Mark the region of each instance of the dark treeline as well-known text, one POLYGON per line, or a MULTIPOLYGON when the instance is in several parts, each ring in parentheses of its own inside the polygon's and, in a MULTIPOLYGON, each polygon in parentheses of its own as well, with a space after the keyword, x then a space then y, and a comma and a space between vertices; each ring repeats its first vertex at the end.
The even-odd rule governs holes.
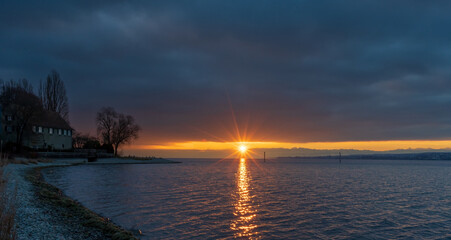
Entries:
MULTIPOLYGON (((24 134, 32 128, 32 121, 46 111, 55 113, 69 124, 69 105, 64 82, 57 71, 53 70, 47 76, 45 81, 41 80, 37 95, 34 91, 32 84, 26 79, 12 80, 6 81, 0 80, 1 87, 0 98, 1 111, 3 121, 7 121, 15 137, 14 141, 1 141, 5 146, 4 150, 9 151, 20 152, 33 149, 23 149, 24 134), (4 119, 6 112, 9 119, 4 119)), ((116 112, 112 107, 104 107, 96 115, 97 136, 92 136, 78 132, 72 128, 72 149, 102 149, 117 156, 119 147, 130 143, 138 137, 139 127, 132 116, 116 112)))
POLYGON ((133 140, 137 139, 140 128, 135 122, 134 118, 130 115, 119 113, 111 107, 104 107, 98 112, 96 117, 97 133, 98 137, 94 137, 87 134, 75 133, 73 139, 73 144, 74 148, 83 149, 102 149, 117 156, 118 154, 118 148, 123 145, 131 143, 133 140))
POLYGON ((10 144, 17 150, 21 151, 22 140, 25 130, 31 121, 33 117, 39 114, 39 112, 43 110, 41 101, 33 92, 32 85, 25 79, 17 80, 17 81, 12 80, 3 83, 0 96, 0 102, 3 112, 8 111, 11 117, 12 131, 14 131, 16 136, 15 142, 10 144))
POLYGON ((47 82, 41 82, 39 93, 39 98, 35 93, 32 84, 26 79, 3 81, 1 83, 0 104, 2 108, 2 114, 7 113, 10 118, 9 120, 12 130, 15 134, 16 138, 14 142, 7 142, 5 145, 13 151, 21 151, 24 134, 30 126, 31 121, 45 111, 51 111, 55 112, 60 116, 67 121, 68 119, 68 111, 66 89, 58 73, 53 70, 47 77, 47 82))

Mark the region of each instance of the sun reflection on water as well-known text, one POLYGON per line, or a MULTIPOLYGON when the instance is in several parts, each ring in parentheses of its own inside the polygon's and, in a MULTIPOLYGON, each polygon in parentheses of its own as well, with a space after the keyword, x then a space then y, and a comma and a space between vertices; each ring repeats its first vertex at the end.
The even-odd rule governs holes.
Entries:
POLYGON ((257 227, 255 220, 257 211, 252 204, 252 196, 249 191, 250 188, 249 183, 250 177, 248 172, 245 158, 241 158, 237 174, 237 188, 235 206, 234 214, 236 218, 234 220, 231 225, 231 229, 235 231, 235 237, 242 238, 255 239, 259 239, 258 232, 254 231, 257 227))

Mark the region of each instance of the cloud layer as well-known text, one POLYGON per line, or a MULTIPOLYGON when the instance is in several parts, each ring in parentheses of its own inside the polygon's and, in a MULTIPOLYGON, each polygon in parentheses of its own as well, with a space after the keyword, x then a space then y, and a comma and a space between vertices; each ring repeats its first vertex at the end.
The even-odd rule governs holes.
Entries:
POLYGON ((451 130, 451 70, 450 66, 451 58, 451 3, 446 1, 286 1, 96 1, 92 3, 77 1, 3 1, 0 5, 0 79, 27 78, 37 83, 53 68, 59 71, 67 85, 70 102, 72 124, 79 130, 95 132, 94 119, 96 110, 107 105, 135 116, 144 129, 140 143, 149 144, 165 141, 182 141, 230 139, 228 132, 233 132, 232 105, 242 132, 247 127, 255 140, 292 142, 418 139, 447 139, 451 130))

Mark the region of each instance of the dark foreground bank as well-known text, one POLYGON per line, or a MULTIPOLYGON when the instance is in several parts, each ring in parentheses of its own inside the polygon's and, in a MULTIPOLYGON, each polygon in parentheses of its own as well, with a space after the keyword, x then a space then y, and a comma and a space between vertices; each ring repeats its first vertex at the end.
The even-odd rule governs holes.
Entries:
POLYGON ((131 232, 125 230, 111 222, 109 219, 102 217, 90 210, 84 207, 79 203, 64 195, 61 190, 45 182, 41 173, 41 169, 46 167, 38 167, 30 169, 26 173, 26 179, 32 183, 34 188, 34 193, 38 200, 51 216, 53 224, 58 224, 66 227, 67 238, 72 239, 106 239, 123 240, 136 239, 131 232))
MULTIPOLYGON (((64 195, 61 190, 45 182, 41 173, 41 169, 52 167, 66 167, 85 162, 83 161, 64 161, 42 162, 34 160, 21 159, 17 164, 10 164, 6 166, 5 173, 8 178, 8 194, 13 194, 15 199, 14 203, 16 211, 15 219, 16 233, 16 239, 73 239, 88 240, 107 239, 122 240, 137 239, 131 232, 124 229, 105 218, 86 208, 79 203, 64 195)), ((138 231, 135 235, 139 235, 138 231)))

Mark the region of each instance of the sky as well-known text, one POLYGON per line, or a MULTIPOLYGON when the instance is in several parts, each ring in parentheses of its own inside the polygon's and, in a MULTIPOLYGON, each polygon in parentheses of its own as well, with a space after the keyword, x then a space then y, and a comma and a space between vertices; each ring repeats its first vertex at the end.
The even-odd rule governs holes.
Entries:
POLYGON ((79 132, 96 134, 95 114, 101 107, 112 106, 119 112, 133 115, 142 128, 139 138, 126 152, 164 156, 221 156, 236 141, 252 142, 254 149, 277 149, 277 155, 303 155, 305 149, 325 150, 330 149, 380 150, 428 148, 447 149, 451 144, 451 69, 449 64, 451 60, 451 2, 442 0, 432 1, 399 0, 327 1, 249 1, 245 0, 233 1, 10 1, 0 0, 0 78, 4 80, 26 78, 36 85, 53 69, 58 71, 66 85, 69 101, 71 125, 79 132))

